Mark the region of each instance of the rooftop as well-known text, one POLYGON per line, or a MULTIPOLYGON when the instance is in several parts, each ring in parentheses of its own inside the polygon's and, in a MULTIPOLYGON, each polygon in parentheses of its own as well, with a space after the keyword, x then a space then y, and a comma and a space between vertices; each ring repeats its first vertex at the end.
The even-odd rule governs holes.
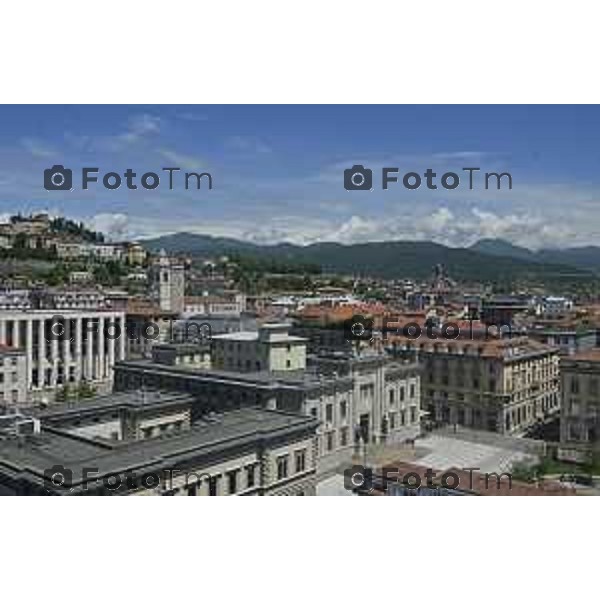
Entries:
POLYGON ((73 471, 73 484, 81 483, 85 469, 94 469, 91 479, 114 473, 121 473, 131 470, 145 471, 172 468, 190 458, 197 458, 219 450, 225 450, 243 444, 255 442, 286 432, 313 431, 317 424, 315 419, 294 414, 255 408, 246 408, 227 412, 205 420, 198 421, 189 430, 140 441, 115 442, 113 446, 69 434, 42 429, 42 433, 26 439, 0 441, 0 470, 11 474, 41 481, 45 470, 60 464, 73 471))

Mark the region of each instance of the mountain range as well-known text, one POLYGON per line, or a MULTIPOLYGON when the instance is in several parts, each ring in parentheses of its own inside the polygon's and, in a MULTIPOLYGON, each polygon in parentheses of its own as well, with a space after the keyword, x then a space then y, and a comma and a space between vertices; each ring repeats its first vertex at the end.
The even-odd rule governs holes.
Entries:
POLYGON ((470 249, 489 255, 516 258, 541 263, 553 263, 567 265, 580 269, 600 272, 600 247, 592 246, 586 246, 562 249, 542 249, 535 251, 512 244, 504 240, 488 238, 480 240, 471 246, 470 249))
POLYGON ((392 278, 408 277, 422 279, 431 275, 433 266, 439 263, 443 264, 450 276, 459 281, 479 281, 484 282, 513 281, 517 279, 542 280, 588 279, 600 273, 600 248, 592 247, 557 250, 532 251, 499 239, 482 239, 469 248, 453 248, 429 241, 393 241, 346 244, 326 242, 303 246, 287 243, 264 245, 230 238, 182 232, 140 241, 148 250, 157 251, 164 248, 169 254, 185 254, 199 258, 225 254, 237 254, 276 261, 305 263, 319 265, 324 272, 392 278))

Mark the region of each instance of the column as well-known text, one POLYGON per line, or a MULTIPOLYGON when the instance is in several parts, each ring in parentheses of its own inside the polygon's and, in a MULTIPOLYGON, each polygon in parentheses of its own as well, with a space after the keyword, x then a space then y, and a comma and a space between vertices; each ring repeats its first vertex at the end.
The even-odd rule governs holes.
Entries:
POLYGON ((26 321, 26 338, 25 342, 26 356, 27 382, 27 388, 29 391, 32 387, 33 354, 33 322, 30 316, 26 321))
POLYGON ((124 314, 121 319, 120 335, 119 340, 119 361, 125 360, 126 346, 126 339, 127 335, 126 328, 126 318, 124 314))
POLYGON ((51 346, 50 365, 51 371, 50 384, 53 389, 57 386, 58 373, 59 353, 59 346, 58 333, 62 330, 57 326, 55 325, 56 321, 54 321, 51 332, 51 346))
POLYGON ((88 318, 86 322, 86 331, 87 335, 86 346, 86 361, 85 376, 88 381, 92 381, 94 379, 93 364, 93 332, 94 328, 92 319, 88 318))
POLYGON ((20 323, 19 319, 15 319, 13 322, 13 341, 12 345, 17 348, 20 347, 20 323))
POLYGON ((82 380, 82 375, 82 317, 76 317, 75 322, 74 354, 75 370, 75 379, 78 384, 82 380))
POLYGON ((63 357, 63 375, 65 384, 69 383, 69 376, 71 361, 70 345, 70 341, 72 334, 71 322, 69 318, 65 318, 64 322, 63 347, 62 351, 63 357))
POLYGON ((38 322, 38 388, 44 388, 46 380, 45 378, 46 368, 46 345, 45 322, 44 318, 42 316, 38 322))
POLYGON ((105 367, 105 320, 103 316, 99 316, 98 343, 98 360, 99 358, 98 367, 98 379, 102 380, 106 378, 105 367))
POLYGON ((108 355, 107 374, 112 377, 112 369, 114 365, 115 359, 115 335, 117 331, 116 324, 116 320, 114 316, 110 316, 108 322, 108 335, 107 339, 108 347, 108 355))
POLYGON ((0 320, 0 345, 6 345, 6 323, 8 323, 4 320, 0 320))

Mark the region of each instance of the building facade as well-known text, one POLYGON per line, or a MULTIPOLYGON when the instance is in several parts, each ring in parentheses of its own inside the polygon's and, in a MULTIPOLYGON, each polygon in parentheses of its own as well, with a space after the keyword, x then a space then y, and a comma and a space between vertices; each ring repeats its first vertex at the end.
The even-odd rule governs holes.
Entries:
POLYGON ((516 339, 417 341, 408 343, 407 347, 416 352, 424 368, 423 385, 423 404, 430 422, 435 425, 454 424, 506 434, 517 435, 526 431, 528 427, 559 414, 560 407, 558 359, 558 350, 525 338, 516 339))
POLYGON ((27 395, 27 365, 25 352, 8 346, 0 346, 0 407, 20 406, 26 403, 27 395))
POLYGON ((55 391, 67 385, 86 383, 99 390, 110 390, 112 385, 112 368, 116 361, 125 359, 125 318, 123 312, 103 311, 51 311, 32 310, 28 311, 0 311, 0 343, 23 351, 26 357, 26 367, 25 380, 29 401, 52 401, 55 391))
POLYGON ((560 429, 560 434, 563 455, 568 455, 570 449, 575 460, 592 450, 597 450, 597 446, 600 441, 600 349, 564 358, 561 362, 562 398, 560 429))
POLYGON ((329 472, 351 463, 353 455, 364 450, 365 444, 374 445, 397 443, 417 437, 420 432, 420 368, 414 361, 397 359, 384 355, 354 357, 342 356, 322 357, 310 363, 306 369, 290 371, 271 371, 267 370, 243 372, 231 370, 199 369, 191 365, 161 364, 147 360, 121 362, 115 366, 115 390, 130 391, 137 389, 183 391, 192 394, 206 411, 220 412, 247 406, 255 406, 299 414, 316 419, 318 424, 315 443, 319 472, 329 472))
POLYGON ((265 371, 297 371, 306 369, 306 339, 289 334, 290 325, 283 323, 270 323, 262 325, 257 331, 243 331, 212 336, 213 352, 213 364, 216 369, 229 370, 241 372, 265 371))
POLYGON ((0 495, 163 495, 210 496, 237 495, 314 495, 316 488, 316 458, 314 450, 315 419, 295 414, 247 407, 218 414, 198 414, 194 409, 195 399, 184 394, 163 394, 145 397, 135 393, 110 396, 71 406, 58 406, 40 414, 42 428, 36 435, 24 437, 15 432, 9 435, 0 431, 0 495))

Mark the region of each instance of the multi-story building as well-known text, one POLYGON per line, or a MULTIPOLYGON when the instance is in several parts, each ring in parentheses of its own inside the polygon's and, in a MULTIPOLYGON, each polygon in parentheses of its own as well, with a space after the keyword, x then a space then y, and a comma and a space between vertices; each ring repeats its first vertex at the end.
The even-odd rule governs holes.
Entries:
POLYGON ((408 350, 416 352, 423 367, 423 405, 428 414, 429 420, 436 424, 455 424, 507 434, 517 434, 525 432, 527 428, 558 413, 560 408, 558 364, 558 350, 524 337, 513 339, 465 340, 419 340, 405 344, 408 350))
POLYGON ((43 428, 26 437, 13 427, 9 434, 7 428, 0 429, 0 494, 38 495, 45 494, 218 496, 225 495, 315 495, 316 458, 314 448, 315 419, 301 415, 255 408, 236 409, 220 414, 211 414, 197 410, 197 400, 185 394, 149 394, 141 392, 104 397, 73 405, 56 407, 39 413, 43 428))
POLYGON ((102 291, 92 288, 70 287, 60 287, 56 288, 51 288, 37 289, 32 292, 32 299, 33 305, 36 309, 47 310, 100 310, 107 307, 105 296, 102 291))
POLYGON ((147 357, 151 355, 152 346, 157 343, 173 342, 177 313, 163 310, 152 301, 137 298, 128 300, 126 304, 126 322, 127 336, 126 341, 127 355, 131 357, 147 357))
POLYGON ((297 413, 318 418, 317 451, 320 471, 326 472, 351 463, 352 454, 364 448, 364 443, 375 444, 397 443, 407 439, 414 439, 420 432, 420 368, 414 361, 398 360, 382 354, 351 356, 345 355, 318 356, 305 368, 290 370, 240 370, 198 369, 196 365, 161 364, 147 360, 120 362, 115 367, 115 390, 153 389, 164 390, 185 390, 195 396, 206 409, 219 412, 242 406, 257 406, 297 413))
POLYGON ((26 385, 27 379, 27 361, 25 352, 8 346, 0 346, 0 407, 13 406, 17 406, 25 404, 27 397, 27 389, 26 385))
POLYGON ((24 379, 28 394, 28 400, 52 400, 54 391, 66 385, 85 382, 100 390, 109 390, 112 385, 112 368, 116 361, 125 359, 125 318, 123 312, 107 311, 57 311, 30 310, 26 311, 0 311, 0 345, 7 345, 23 351, 26 357, 26 371, 24 379))
POLYGON ((21 310, 26 310, 32 308, 31 293, 29 289, 18 289, 6 288, 1 290, 0 291, 0 311, 21 310))
POLYGON ((566 459, 571 452, 573 460, 583 457, 592 450, 597 450, 596 446, 600 440, 600 349, 563 358, 561 362, 562 398, 560 426, 561 452, 566 459))
POLYGON ((126 250, 126 259, 128 264, 132 266, 143 266, 147 259, 147 252, 143 246, 138 243, 135 242, 127 244, 126 250))
POLYGON ((101 261, 122 261, 124 257, 124 247, 120 244, 94 244, 90 246, 90 256, 95 259, 101 261))
POLYGON ((263 371, 294 371, 306 369, 306 339, 289 335, 290 325, 285 323, 269 323, 263 325, 256 331, 243 331, 218 335, 213 336, 213 363, 216 369, 231 370, 240 372, 263 371))
POLYGON ((161 364, 176 366, 188 366, 201 369, 209 369, 211 366, 211 353, 210 344, 207 342, 203 344, 193 343, 176 343, 154 344, 151 349, 153 362, 161 364))
POLYGON ((62 260, 79 260, 91 257, 92 253, 92 247, 90 244, 82 242, 57 242, 55 246, 57 257, 62 260))
POLYGON ((228 292, 220 295, 210 294, 205 294, 201 296, 186 296, 184 303, 184 315, 208 315, 231 316, 238 316, 245 310, 246 306, 245 295, 238 292, 228 292))
POLYGON ((558 348, 561 355, 568 356, 581 352, 585 352, 591 350, 597 346, 597 332, 595 328, 573 324, 569 326, 564 326, 557 323, 548 323, 543 325, 539 324, 528 329, 527 335, 531 338, 539 341, 544 344, 558 348))

